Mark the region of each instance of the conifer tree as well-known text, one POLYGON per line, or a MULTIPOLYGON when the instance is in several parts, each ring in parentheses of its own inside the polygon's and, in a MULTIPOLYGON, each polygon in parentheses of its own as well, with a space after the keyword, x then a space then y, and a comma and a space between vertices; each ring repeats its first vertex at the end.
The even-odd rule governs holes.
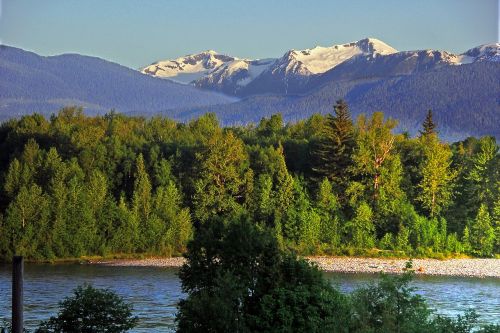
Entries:
POLYGON ((151 216, 152 204, 152 186, 145 165, 144 159, 142 154, 139 154, 136 160, 136 169, 132 205, 132 209, 134 216, 139 226, 140 234, 140 249, 144 251, 151 245, 151 239, 157 232, 159 228, 157 228, 158 224, 156 220, 151 216))
POLYGON ((473 211, 477 210, 481 203, 483 203, 490 207, 494 206, 495 195, 498 190, 499 186, 494 177, 498 177, 500 164, 498 162, 498 154, 499 148, 493 137, 482 137, 478 143, 478 151, 471 156, 468 161, 467 173, 464 178, 468 181, 467 188, 468 201, 473 211))
MULTIPOLYGON (((312 152, 314 160, 313 165, 313 170, 321 179, 325 177, 334 183, 337 187, 346 184, 348 177, 348 170, 352 163, 351 156, 355 145, 354 136, 354 129, 347 104, 342 100, 338 100, 334 108, 335 115, 330 114, 326 116, 326 120, 321 133, 321 138, 312 152)), ((338 192, 343 192, 340 188, 338 192)))
POLYGON ((133 207, 134 211, 143 222, 148 218, 151 211, 151 195, 152 187, 145 165, 144 159, 142 154, 139 155, 136 161, 136 168, 134 188, 133 201, 133 207))
POLYGON ((427 136, 433 134, 437 134, 436 130, 435 130, 437 125, 435 123, 433 120, 433 117, 432 110, 429 109, 427 113, 426 117, 423 123, 423 128, 420 132, 421 136, 427 136))

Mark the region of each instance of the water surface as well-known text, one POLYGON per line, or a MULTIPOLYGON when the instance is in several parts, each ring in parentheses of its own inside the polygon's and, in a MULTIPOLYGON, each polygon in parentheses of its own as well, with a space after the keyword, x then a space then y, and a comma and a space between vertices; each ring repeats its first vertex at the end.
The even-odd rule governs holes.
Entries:
MULTIPOLYGON (((57 312, 58 302, 70 294, 75 287, 86 282, 92 284, 96 287, 112 289, 134 305, 134 314, 140 317, 139 326, 132 332, 173 332, 177 301, 183 296, 181 291, 176 268, 140 267, 111 267, 90 265, 60 264, 56 265, 40 264, 25 264, 25 321, 27 328, 36 328, 40 321, 46 319, 57 312)), ((481 315, 481 322, 500 322, 500 279, 463 278, 455 277, 426 277, 418 276, 414 282, 419 294, 428 299, 430 305, 441 313, 453 315, 459 314, 469 308, 476 309, 481 315)), ((325 273, 326 278, 343 291, 348 292, 375 279, 377 275, 325 273)), ((11 309, 11 267, 3 264, 0 268, 0 318, 9 318, 11 309)))

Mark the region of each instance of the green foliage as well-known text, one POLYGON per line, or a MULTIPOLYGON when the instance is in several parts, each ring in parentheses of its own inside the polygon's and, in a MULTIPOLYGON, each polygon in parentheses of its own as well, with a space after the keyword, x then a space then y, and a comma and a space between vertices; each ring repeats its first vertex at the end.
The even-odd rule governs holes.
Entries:
POLYGON ((99 255, 136 254, 176 255, 185 251, 187 242, 201 225, 217 217, 226 218, 246 214, 261 228, 271 228, 281 248, 290 248, 302 254, 341 253, 377 246, 410 255, 435 255, 439 253, 463 252, 475 255, 493 255, 500 250, 500 162, 497 143, 493 137, 472 138, 450 145, 439 140, 433 120, 426 123, 428 133, 417 138, 394 134, 396 123, 379 112, 360 117, 354 126, 351 122, 347 105, 339 100, 332 115, 313 115, 310 119, 286 124, 280 114, 262 119, 259 124, 221 128, 214 114, 207 114, 187 123, 179 123, 160 117, 149 118, 129 117, 112 112, 103 116, 86 117, 80 109, 66 107, 48 121, 36 114, 0 124, 0 177, 2 184, 0 191, 0 258, 7 261, 15 252, 37 260, 99 255))
POLYGON ((358 248, 370 248, 374 247, 375 243, 375 228, 372 220, 373 214, 371 209, 369 205, 364 202, 356 209, 355 217, 345 225, 347 227, 351 236, 351 245, 358 248))
POLYGON ((491 219, 488 211, 486 205, 482 204, 479 209, 475 221, 472 222, 470 226, 470 233, 469 240, 473 253, 484 256, 492 255, 495 242, 495 231, 491 224, 491 219))
MULTIPOLYGON (((477 330, 477 314, 471 311, 462 316, 451 318, 435 315, 411 284, 414 275, 411 262, 406 265, 407 272, 399 276, 382 275, 379 281, 361 288, 350 294, 343 294, 332 287, 315 266, 279 250, 277 243, 270 230, 261 230, 245 217, 230 220, 211 220, 198 229, 193 240, 188 244, 187 261, 179 271, 183 290, 188 297, 180 302, 177 316, 178 332, 328 332, 379 333, 391 332, 410 333, 430 332, 434 333, 470 333, 477 330)), ((482 327, 478 332, 498 332, 499 325, 482 327)))
POLYGON ((316 210, 320 219, 320 241, 331 246, 336 247, 340 246, 342 233, 341 231, 342 225, 341 207, 336 196, 333 192, 331 184, 326 177, 320 184, 316 200, 316 210))
POLYGON ((363 115, 358 118, 357 129, 357 140, 358 146, 354 153, 353 157, 354 161, 353 172, 363 179, 371 195, 364 200, 377 201, 381 185, 380 180, 381 170, 392 157, 393 155, 394 144, 396 137, 392 132, 398 122, 392 119, 384 120, 384 115, 380 112, 376 112, 369 118, 363 115))
POLYGON ((435 135, 436 133, 436 125, 433 120, 432 110, 428 110, 427 114, 424 121, 422 125, 423 129, 420 131, 420 135, 423 136, 435 135))
POLYGON ((470 157, 468 168, 468 174, 465 176, 469 183, 468 190, 468 194, 475 200, 477 209, 482 202, 491 208, 494 204, 496 194, 498 196, 499 192, 498 185, 499 187, 498 168, 499 159, 498 152, 499 148, 495 141, 495 139, 491 137, 484 137, 479 140, 478 145, 478 151, 470 157))
POLYGON ((29 257, 39 257, 45 255, 51 255, 45 246, 46 235, 49 232, 48 227, 49 200, 38 185, 33 185, 28 188, 23 186, 10 204, 7 209, 4 227, 6 231, 4 235, 8 242, 6 250, 9 255, 17 254, 29 257))
POLYGON ((383 274, 381 279, 378 283, 361 288, 355 291, 352 296, 353 314, 356 327, 353 332, 428 332, 429 320, 431 312, 428 308, 423 298, 413 292, 416 290, 409 284, 412 278, 411 272, 398 277, 391 277, 383 274))
POLYGON ((451 160, 452 154, 448 146, 439 142, 435 134, 421 137, 421 142, 424 153, 424 158, 420 170, 422 180, 418 186, 420 190, 417 199, 421 203, 423 208, 428 212, 431 217, 439 216, 442 210, 447 207, 452 203, 454 180, 457 174, 451 168, 451 160))
POLYGON ((65 299, 59 304, 60 310, 56 317, 51 317, 48 321, 42 322, 36 332, 41 333, 57 332, 58 333, 74 332, 83 333, 102 333, 106 332, 115 333, 125 332, 137 326, 138 318, 132 315, 132 306, 124 301, 122 298, 112 291, 107 289, 99 289, 95 288, 90 285, 84 285, 76 288, 73 292, 74 295, 65 299))
POLYGON ((394 248, 394 238, 392 234, 391 233, 387 233, 380 239, 379 243, 379 247, 382 249, 387 250, 393 250, 394 248))
POLYGON ((195 190, 194 199, 195 207, 194 214, 199 220, 204 221, 214 215, 220 215, 229 214, 238 211, 245 193, 249 189, 245 187, 244 176, 247 167, 245 164, 246 158, 243 143, 231 132, 223 133, 219 130, 207 139, 207 142, 202 145, 199 152, 195 155, 198 163, 198 176, 195 182, 195 190))
POLYGON ((319 139, 312 152, 315 162, 313 168, 314 172, 321 178, 326 177, 338 187, 339 194, 343 194, 341 189, 345 187, 349 178, 348 172, 352 165, 352 154, 355 146, 354 133, 354 127, 352 122, 347 104, 342 100, 338 100, 334 107, 334 111, 335 115, 327 115, 322 129, 319 134, 319 139))
POLYGON ((324 280, 320 271, 306 262, 281 252, 276 241, 269 232, 259 230, 245 217, 229 221, 212 220, 197 231, 194 238, 188 245, 187 262, 181 269, 179 275, 181 279, 183 291, 189 296, 180 302, 177 318, 179 332, 322 332, 326 329, 332 332, 342 332, 343 320, 349 320, 349 315, 346 298, 334 289, 324 280))

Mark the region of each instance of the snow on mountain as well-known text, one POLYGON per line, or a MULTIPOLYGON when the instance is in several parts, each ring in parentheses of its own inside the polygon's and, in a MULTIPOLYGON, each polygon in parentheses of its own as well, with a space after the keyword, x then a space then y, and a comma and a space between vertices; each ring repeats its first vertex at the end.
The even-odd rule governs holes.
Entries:
POLYGON ((15 117, 34 112, 49 115, 62 107, 75 105, 84 107, 86 114, 103 114, 114 108, 117 112, 141 112, 149 114, 177 108, 196 107, 234 102, 235 99, 221 94, 144 75, 132 69, 99 58, 73 54, 68 54, 53 56, 43 56, 17 48, 0 44, 0 122, 11 117, 15 117))
POLYGON ((161 78, 166 78, 181 83, 187 84, 203 77, 222 65, 223 65, 234 60, 236 58, 220 54, 212 50, 210 50, 197 54, 189 55, 172 60, 165 60, 154 63, 141 69, 142 73, 161 78))
POLYGON ((416 55, 422 52, 426 52, 427 56, 448 65, 459 65, 468 64, 480 61, 492 61, 496 62, 500 61, 500 43, 494 43, 490 44, 485 44, 471 49, 461 54, 456 54, 450 53, 446 51, 432 50, 418 51, 406 51, 408 52, 412 52, 416 55))
POLYGON ((328 47, 318 46, 312 49, 300 50, 290 50, 282 57, 278 59, 248 60, 219 54, 214 51, 207 51, 170 60, 159 61, 141 69, 142 73, 157 77, 165 78, 182 83, 191 83, 200 87, 209 88, 215 83, 215 89, 220 90, 222 86, 233 85, 232 89, 238 91, 238 87, 245 86, 266 70, 270 70, 273 74, 301 76, 307 76, 325 72, 346 60, 358 55, 378 54, 383 55, 398 52, 393 48, 378 39, 368 38, 356 42, 328 47))
POLYGON ((471 62, 480 61, 487 61, 500 62, 500 43, 493 43, 489 44, 485 44, 471 49, 462 54, 461 56, 466 57, 472 58, 471 62))
POLYGON ((293 50, 291 51, 291 55, 295 59, 303 64, 307 72, 314 74, 318 74, 323 73, 333 68, 339 64, 355 56, 364 55, 386 55, 394 53, 398 51, 380 40, 372 38, 368 38, 359 41, 341 45, 336 45, 329 47, 316 46, 316 48, 297 51, 293 50))
POLYGON ((252 81, 271 65, 275 62, 276 59, 267 59, 255 60, 239 59, 235 58, 233 61, 223 64, 205 76, 200 78, 193 82, 196 87, 212 89, 234 95, 236 94, 240 88, 245 86, 252 81))
POLYGON ((240 90, 240 95, 245 96, 266 93, 292 94, 296 93, 300 93, 309 86, 311 80, 345 62, 358 57, 367 56, 372 58, 397 53, 395 49, 381 41, 373 38, 367 38, 362 40, 341 45, 336 45, 329 47, 324 47, 318 46, 312 49, 300 50, 291 50, 287 52, 266 70, 243 89, 240 90))
POLYGON ((281 57, 277 59, 249 60, 220 54, 214 51, 207 51, 170 60, 159 61, 142 69, 142 73, 202 88, 239 96, 274 93, 283 94, 291 94, 302 93, 333 78, 338 79, 359 79, 363 77, 409 75, 417 72, 435 69, 445 66, 469 64, 479 61, 500 61, 500 43, 487 44, 468 50, 460 55, 438 50, 398 51, 384 42, 374 38, 366 38, 355 42, 327 47, 317 46, 311 49, 297 50, 289 50, 281 57))

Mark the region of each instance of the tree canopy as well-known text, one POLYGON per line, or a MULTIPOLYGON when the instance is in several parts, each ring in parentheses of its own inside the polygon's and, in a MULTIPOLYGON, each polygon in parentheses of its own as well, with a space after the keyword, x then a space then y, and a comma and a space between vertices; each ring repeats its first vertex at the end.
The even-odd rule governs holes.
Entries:
POLYGON ((37 260, 47 260, 95 255, 131 255, 140 254, 173 255, 183 253, 195 230, 210 220, 245 214, 258 226, 272 228, 280 247, 292 249, 302 254, 377 254, 377 249, 419 256, 439 256, 460 253, 490 257, 499 251, 500 159, 498 145, 494 137, 471 138, 455 143, 443 142, 430 113, 423 125, 424 135, 413 138, 395 131, 396 121, 379 112, 360 116, 355 122, 351 121, 349 107, 339 100, 331 115, 316 114, 303 121, 284 123, 280 114, 264 119, 256 125, 221 127, 214 114, 207 114, 186 123, 179 123, 163 117, 144 118, 126 116, 113 111, 103 116, 87 117, 80 108, 67 108, 47 119, 34 114, 0 124, 0 257, 6 261, 15 253, 37 260), (479 252, 478 247, 486 238, 488 246, 479 252))

